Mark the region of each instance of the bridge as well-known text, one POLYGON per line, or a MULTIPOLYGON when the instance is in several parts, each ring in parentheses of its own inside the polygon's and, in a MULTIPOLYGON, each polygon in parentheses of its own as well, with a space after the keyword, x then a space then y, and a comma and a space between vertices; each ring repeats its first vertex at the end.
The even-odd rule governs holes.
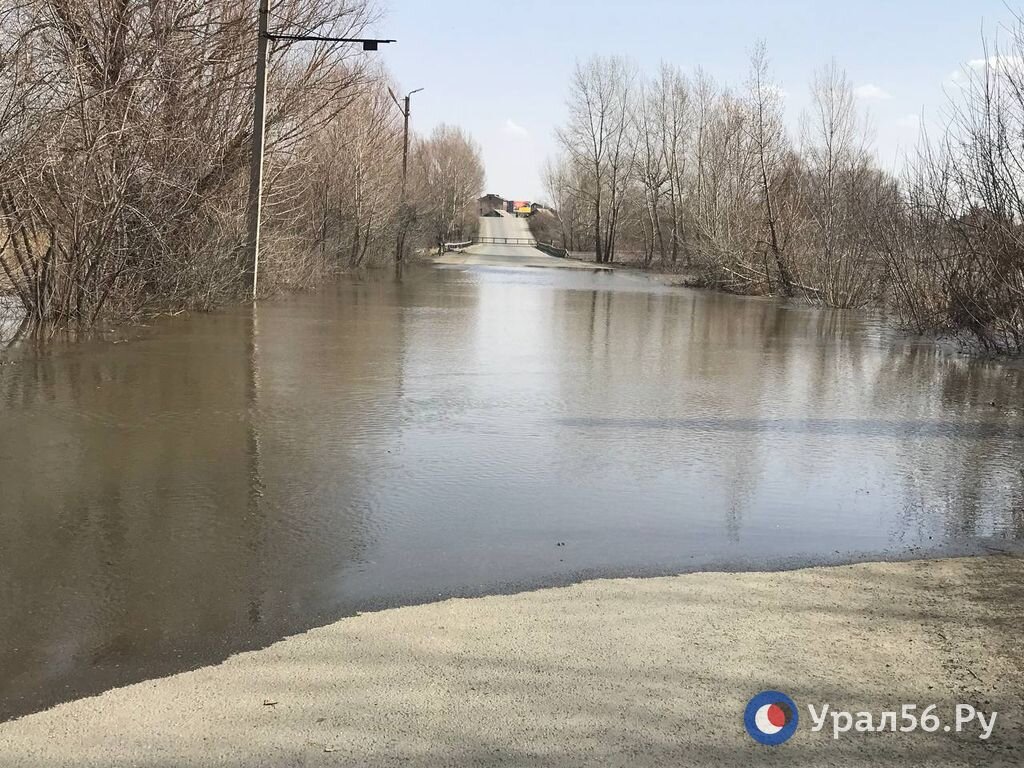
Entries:
POLYGON ((445 244, 445 252, 434 261, 438 264, 453 265, 511 267, 552 267, 597 270, 603 271, 611 268, 607 266, 570 259, 567 252, 550 244, 540 243, 532 236, 525 219, 502 215, 480 217, 479 235, 472 240, 445 244))
POLYGON ((533 238, 511 237, 478 237, 470 241, 474 244, 497 244, 533 247, 537 245, 537 241, 533 238))

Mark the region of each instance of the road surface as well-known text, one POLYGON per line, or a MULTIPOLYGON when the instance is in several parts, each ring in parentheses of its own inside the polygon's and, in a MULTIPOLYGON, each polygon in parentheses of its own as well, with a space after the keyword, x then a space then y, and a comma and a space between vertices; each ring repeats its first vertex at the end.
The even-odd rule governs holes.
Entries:
POLYGON ((777 573, 705 573, 666 578, 593 581, 565 588, 431 604, 358 615, 210 667, 119 689, 0 725, 0 765, 23 768, 313 767, 364 766, 695 766, 717 768, 740 766, 1019 766, 1022 747, 1021 589, 1024 561, 1014 556, 868 564, 777 573), (962 734, 888 728, 865 734, 849 727, 835 739, 833 720, 817 732, 806 705, 869 714, 877 726, 882 711, 929 707, 948 724, 959 701, 999 715, 986 741, 975 721, 962 734), (758 745, 743 729, 742 712, 751 695, 768 687, 788 693, 802 710, 793 740, 777 748, 758 745))
MULTIPOLYGON (((610 269, 607 266, 571 259, 553 257, 535 248, 524 245, 512 245, 481 243, 457 252, 448 252, 435 259, 436 264, 453 265, 511 267, 545 267, 602 270, 610 269)), ((533 240, 526 219, 505 215, 494 217, 480 217, 480 238, 513 238, 533 240)))

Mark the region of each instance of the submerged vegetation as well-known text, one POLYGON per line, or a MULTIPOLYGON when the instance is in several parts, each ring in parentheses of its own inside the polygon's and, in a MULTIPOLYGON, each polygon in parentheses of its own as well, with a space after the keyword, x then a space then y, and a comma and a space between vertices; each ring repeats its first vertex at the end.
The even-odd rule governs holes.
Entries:
MULTIPOLYGON (((796 296, 840 308, 887 304, 912 331, 954 335, 995 353, 1024 353, 1024 21, 1018 19, 979 67, 968 68, 954 91, 943 134, 924 137, 899 177, 877 167, 869 122, 858 108, 852 83, 834 62, 813 76, 810 105, 797 132, 786 131, 782 96, 763 46, 756 47, 745 83, 730 89, 700 70, 688 75, 669 63, 647 79, 626 59, 600 56, 578 64, 569 88, 568 119, 557 133, 561 152, 544 171, 553 213, 532 222, 541 239, 606 262, 627 260, 691 273, 702 285, 742 293, 796 296)), ((145 312, 209 307, 246 295, 247 221, 257 13, 247 5, 218 0, 0 0, 0 316, 18 316, 22 330, 86 327, 102 319, 126 320, 145 312)), ((413 250, 473 236, 484 174, 479 147, 462 129, 441 125, 428 137, 412 136, 403 174, 403 119, 389 74, 370 55, 340 43, 271 41, 260 285, 263 292, 308 285, 337 270, 399 261, 413 250)), ((270 6, 274 30, 338 37, 365 35, 378 20, 370 0, 278 0, 270 6)))
MULTIPOLYGON (((86 327, 100 319, 126 319, 151 310, 209 307, 245 294, 246 224, 257 27, 255 5, 224 0, 0 0, 0 296, 12 297, 26 328, 86 327)), ((403 117, 390 95, 388 73, 350 45, 275 40, 271 42, 260 286, 263 291, 306 285, 335 270, 391 261, 400 253, 447 238, 474 226, 473 204, 484 183, 478 146, 460 129, 442 126, 429 137, 412 137, 405 190, 402 177, 403 117)), ((377 19, 372 5, 364 0, 279 0, 271 5, 272 28, 325 36, 352 37, 365 33, 377 19)))
POLYGON ((968 69, 951 100, 947 129, 937 140, 923 135, 918 152, 899 179, 876 166, 869 121, 857 108, 852 83, 834 61, 814 75, 810 103, 797 137, 786 132, 781 90, 772 80, 765 46, 755 48, 746 81, 738 91, 722 86, 700 69, 691 76, 666 63, 652 80, 641 77, 632 63, 618 57, 596 57, 577 66, 568 92, 568 122, 557 132, 562 153, 546 167, 545 182, 559 221, 535 224, 571 251, 592 252, 597 262, 631 261, 648 268, 687 270, 703 285, 741 293, 799 296, 838 308, 887 304, 910 330, 952 335, 991 352, 1024 354, 1024 52, 1024 23, 1019 18, 1005 50, 994 51, 980 68, 968 69))

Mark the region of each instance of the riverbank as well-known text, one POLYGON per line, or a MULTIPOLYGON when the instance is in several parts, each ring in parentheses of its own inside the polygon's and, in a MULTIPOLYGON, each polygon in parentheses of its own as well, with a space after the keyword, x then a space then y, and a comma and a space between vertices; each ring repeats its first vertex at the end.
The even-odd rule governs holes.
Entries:
POLYGON ((230 659, 223 664, 115 690, 0 726, 0 764, 37 768, 58 766, 581 765, 947 765, 1018 765, 1023 747, 1021 709, 1024 691, 1021 637, 1024 558, 996 555, 980 558, 864 564, 773 573, 703 573, 669 578, 604 580, 522 594, 443 602, 360 615, 230 659), (831 731, 813 732, 806 705, 826 703, 835 709, 880 713, 910 702, 922 708, 933 702, 945 722, 958 702, 1000 713, 989 740, 979 741, 977 727, 962 733, 848 733, 833 741, 831 731), (776 749, 756 745, 743 731, 740 712, 752 694, 764 688, 780 688, 800 706, 800 727, 790 742, 776 749))

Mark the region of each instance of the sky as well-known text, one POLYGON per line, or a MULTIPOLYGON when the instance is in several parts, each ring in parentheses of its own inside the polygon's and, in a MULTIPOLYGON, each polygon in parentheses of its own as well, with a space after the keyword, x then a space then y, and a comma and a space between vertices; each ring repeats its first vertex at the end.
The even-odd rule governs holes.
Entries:
POLYGON ((385 63, 404 90, 425 89, 412 97, 413 130, 425 134, 442 122, 460 125, 480 144, 487 173, 486 190, 513 199, 544 200, 541 172, 545 159, 558 153, 554 129, 565 121, 567 89, 575 63, 596 54, 618 54, 634 59, 642 73, 653 76, 663 60, 690 72, 699 65, 720 82, 742 87, 751 49, 760 38, 766 42, 774 76, 784 96, 787 123, 795 137, 801 114, 810 103, 809 87, 814 72, 834 59, 847 73, 873 126, 879 163, 885 168, 898 169, 901 157, 918 143, 922 118, 930 128, 938 123, 964 69, 983 60, 983 35, 993 35, 1012 20, 1010 8, 1023 9, 1000 0, 965 2, 902 0, 833 3, 826 0, 719 0, 708 2, 655 0, 464 2, 441 0, 382 0, 383 15, 374 32, 398 41, 380 49, 385 63))

